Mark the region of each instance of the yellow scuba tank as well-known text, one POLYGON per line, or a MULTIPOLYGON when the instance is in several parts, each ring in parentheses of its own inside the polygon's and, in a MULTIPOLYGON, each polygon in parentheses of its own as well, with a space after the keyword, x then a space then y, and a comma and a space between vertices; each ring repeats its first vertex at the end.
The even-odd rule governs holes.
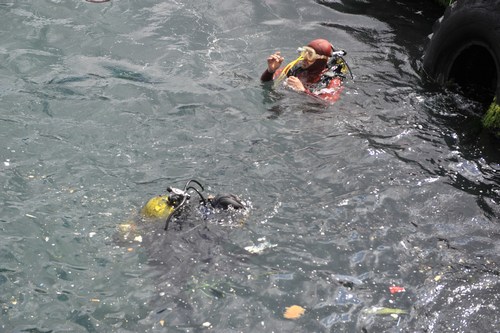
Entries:
POLYGON ((164 219, 168 217, 174 211, 174 207, 170 204, 169 200, 168 195, 160 195, 152 198, 148 201, 141 211, 141 216, 149 218, 159 218, 164 219))
MULTIPOLYGON (((141 220, 144 221, 155 221, 167 219, 174 211, 174 207, 170 203, 168 195, 159 195, 150 199, 143 207, 140 212, 141 220)), ((118 225, 119 236, 121 240, 131 242, 142 242, 142 237, 139 230, 137 228, 137 221, 129 220, 118 225)))

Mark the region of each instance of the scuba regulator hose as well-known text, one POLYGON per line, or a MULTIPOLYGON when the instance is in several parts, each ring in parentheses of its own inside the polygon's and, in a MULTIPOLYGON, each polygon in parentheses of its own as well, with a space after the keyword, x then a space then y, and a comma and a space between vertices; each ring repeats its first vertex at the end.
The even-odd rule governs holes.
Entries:
POLYGON ((352 79, 354 80, 354 77, 350 67, 343 57, 344 56, 348 53, 344 50, 338 50, 340 51, 336 51, 332 52, 331 59, 328 63, 328 68, 330 68, 334 66, 337 59, 341 59, 342 63, 342 65, 345 65, 352 79))
POLYGON ((201 189, 201 191, 204 191, 204 187, 197 181, 191 178, 186 184, 182 190, 175 188, 168 187, 167 190, 170 194, 167 200, 175 207, 171 214, 167 218, 165 224, 164 230, 167 232, 170 221, 175 214, 181 209, 190 198, 188 191, 191 190, 195 191, 200 197, 204 205, 206 205, 206 200, 198 189, 189 184, 193 183, 197 184, 201 189))
POLYGON ((278 77, 278 78, 275 79, 274 85, 275 89, 287 76, 290 70, 300 61, 304 59, 302 55, 301 54, 298 58, 288 64, 287 64, 278 77))
POLYGON ((168 187, 167 191, 169 194, 167 198, 167 204, 174 208, 166 218, 164 230, 167 231, 171 220, 176 213, 183 208, 191 197, 189 191, 191 190, 197 193, 202 201, 199 203, 206 207, 208 202, 214 209, 221 209, 226 210, 230 207, 236 210, 241 209, 246 210, 244 202, 235 195, 230 193, 226 194, 221 194, 214 196, 209 195, 206 199, 201 192, 204 191, 204 187, 197 181, 191 178, 186 184, 182 190, 177 188, 168 187), (199 188, 191 185, 192 183, 196 184, 199 188))

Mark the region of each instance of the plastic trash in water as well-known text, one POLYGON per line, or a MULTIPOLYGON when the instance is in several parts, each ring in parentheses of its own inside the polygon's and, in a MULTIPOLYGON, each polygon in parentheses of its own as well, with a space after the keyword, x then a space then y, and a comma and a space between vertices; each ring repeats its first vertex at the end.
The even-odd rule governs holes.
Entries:
POLYGON ((395 308, 373 306, 373 307, 364 310, 364 312, 369 314, 384 315, 394 315, 405 314, 409 313, 406 310, 395 308))
POLYGON ((390 293, 392 294, 404 292, 406 291, 404 287, 394 286, 390 286, 389 289, 390 293))
POLYGON ((284 314, 283 313, 284 318, 289 319, 297 319, 301 317, 305 312, 305 309, 302 307, 297 305, 293 305, 289 307, 286 307, 284 314))
POLYGON ((271 244, 270 242, 266 241, 263 242, 256 245, 248 246, 244 248, 247 251, 254 254, 259 254, 263 252, 264 250, 275 247, 278 245, 276 244, 271 244))
POLYGON ((332 274, 332 278, 338 283, 342 285, 347 288, 352 289, 356 286, 358 285, 362 285, 363 284, 363 280, 353 276, 336 274, 332 274))

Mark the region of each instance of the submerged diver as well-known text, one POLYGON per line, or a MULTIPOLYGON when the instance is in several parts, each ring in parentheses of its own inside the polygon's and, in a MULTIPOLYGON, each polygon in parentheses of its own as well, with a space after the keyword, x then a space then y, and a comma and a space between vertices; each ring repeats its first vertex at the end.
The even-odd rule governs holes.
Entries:
MULTIPOLYGON (((248 204, 233 194, 203 195, 204 188, 198 180, 190 179, 183 188, 168 187, 166 194, 157 195, 149 199, 140 211, 138 218, 129 219, 118 225, 118 232, 115 237, 117 243, 129 245, 152 244, 157 237, 157 222, 164 223, 162 227, 167 233, 171 220, 175 221, 175 230, 181 230, 188 226, 188 233, 200 226, 204 226, 204 231, 210 231, 206 222, 211 221, 218 225, 222 225, 221 222, 225 222, 227 226, 242 226, 249 212, 248 204), (198 194, 199 200, 194 200, 193 195, 198 194), (200 216, 204 221, 200 224, 200 216)), ((132 251, 131 246, 128 251, 132 251)))
MULTIPOLYGON (((238 196, 229 193, 225 194, 211 195, 203 196, 204 187, 197 181, 192 179, 187 182, 183 189, 171 187, 167 188, 167 194, 158 195, 148 200, 141 210, 140 215, 142 221, 165 221, 163 229, 167 232, 171 220, 175 218, 177 223, 180 227, 192 217, 189 204, 192 192, 197 193, 200 199, 197 206, 202 215, 204 220, 220 217, 221 212, 227 212, 232 215, 234 211, 239 211, 242 217, 246 216, 248 209, 246 204, 238 196)), ((138 229, 138 225, 135 220, 130 220, 118 225, 119 235, 119 241, 124 241, 128 243, 137 242, 142 242, 142 233, 138 229)))
POLYGON ((194 192, 200 197, 200 205, 205 208, 210 207, 217 210, 227 210, 231 208, 235 210, 246 209, 245 205, 235 194, 219 194, 215 196, 209 195, 205 198, 201 192, 204 191, 204 187, 197 181, 193 179, 188 181, 183 189, 168 187, 167 190, 168 194, 164 195, 161 195, 151 198, 143 208, 141 212, 143 216, 157 218, 166 218, 164 230, 168 230, 169 223, 172 218, 179 215, 191 198, 190 190, 194 192), (195 187, 193 184, 197 185, 199 187, 195 187))
POLYGON ((275 86, 283 82, 286 87, 324 100, 331 103, 337 101, 343 88, 342 83, 345 77, 345 71, 350 70, 345 60, 341 57, 347 53, 341 50, 337 52, 329 41, 322 39, 315 39, 307 45, 297 49, 300 53, 299 57, 283 68, 280 67, 284 60, 279 51, 272 54, 267 58, 267 69, 261 76, 261 81, 264 82, 274 81, 275 86))

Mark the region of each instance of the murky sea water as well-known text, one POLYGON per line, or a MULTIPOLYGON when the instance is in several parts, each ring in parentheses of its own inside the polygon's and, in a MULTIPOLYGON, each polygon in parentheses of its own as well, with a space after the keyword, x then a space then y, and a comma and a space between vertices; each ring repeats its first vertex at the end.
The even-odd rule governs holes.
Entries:
POLYGON ((442 10, 428 1, 402 2, 262 0, 224 1, 135 1, 119 0, 98 4, 74 0, 0 1, 0 161, 0 332, 500 332, 499 221, 500 188, 498 143, 486 134, 475 131, 477 104, 456 94, 429 87, 420 80, 419 69, 426 39, 442 10), (294 92, 274 90, 258 81, 269 53, 280 49, 288 61, 295 59, 296 48, 317 37, 330 38, 338 48, 344 49, 356 79, 347 81, 341 101, 327 107, 294 92), (165 192, 167 186, 182 187, 191 177, 201 181, 210 193, 233 192, 249 204, 248 214, 221 215, 205 220, 194 205, 185 221, 173 225, 166 235, 162 221, 148 222, 139 219, 140 208, 152 196, 165 192), (127 221, 137 223, 139 239, 124 241, 117 226, 127 221), (302 306, 306 313, 296 320, 283 318, 287 306, 302 306))

